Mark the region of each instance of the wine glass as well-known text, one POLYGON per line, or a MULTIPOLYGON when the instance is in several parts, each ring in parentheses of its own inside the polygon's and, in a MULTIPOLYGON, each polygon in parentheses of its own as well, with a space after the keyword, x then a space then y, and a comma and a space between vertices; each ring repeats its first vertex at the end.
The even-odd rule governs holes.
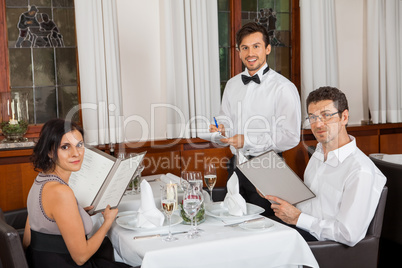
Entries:
POLYGON ((202 190, 203 183, 202 180, 202 173, 198 171, 187 171, 189 172, 184 172, 186 173, 184 177, 185 177, 185 182, 186 180, 187 184, 191 186, 191 187, 195 187, 196 190, 201 192, 202 190))
MULTIPOLYGON (((132 184, 131 192, 128 193, 131 195, 139 194, 140 192, 141 174, 141 173, 144 169, 144 166, 142 160, 138 165, 137 169, 134 174, 131 180, 131 186, 132 184)), ((139 154, 134 153, 130 153, 129 156, 131 158, 135 157, 139 154)))
POLYGON ((176 204, 177 196, 177 192, 175 186, 175 184, 168 184, 161 187, 161 205, 164 212, 169 222, 169 232, 168 236, 162 239, 162 240, 166 242, 170 242, 178 240, 178 238, 173 236, 171 232, 171 216, 175 208, 176 204))
POLYGON ((184 191, 186 190, 188 186, 189 186, 188 181, 191 177, 191 172, 186 171, 182 171, 181 173, 180 188, 184 191))
POLYGON ((123 160, 125 159, 126 155, 124 152, 119 152, 117 156, 118 159, 123 160))
MULTIPOLYGON (((193 226, 193 220, 195 216, 198 212, 201 206, 202 202, 202 194, 193 187, 191 185, 187 185, 189 186, 185 189, 183 200, 183 209, 191 221, 191 226, 193 226)), ((198 234, 194 233, 193 227, 190 232, 188 234, 188 238, 193 239, 199 236, 198 234)))
POLYGON ((213 189, 216 183, 217 178, 215 165, 212 163, 208 163, 205 165, 204 172, 204 177, 205 183, 208 188, 210 192, 211 203, 212 201, 213 203, 213 196, 212 198, 213 190, 213 189))

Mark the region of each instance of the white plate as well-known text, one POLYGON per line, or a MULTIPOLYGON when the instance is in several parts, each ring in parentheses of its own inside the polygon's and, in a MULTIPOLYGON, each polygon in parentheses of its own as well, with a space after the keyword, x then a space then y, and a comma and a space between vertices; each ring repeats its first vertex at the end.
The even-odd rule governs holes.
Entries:
POLYGON ((265 218, 264 219, 250 222, 247 222, 239 224, 239 227, 246 230, 254 230, 252 231, 259 230, 264 230, 272 227, 274 224, 272 220, 265 218))
POLYGON ((224 202, 215 202, 211 204, 206 204, 206 213, 207 215, 221 219, 225 219, 229 220, 233 219, 239 219, 253 216, 258 215, 264 212, 266 210, 256 205, 248 203, 246 204, 247 208, 247 214, 242 216, 234 216, 230 214, 229 213, 228 208, 224 207, 224 202))
MULTIPOLYGON (((144 228, 138 227, 138 213, 133 213, 135 214, 125 215, 127 216, 122 216, 116 219, 116 223, 120 226, 127 229, 136 230, 153 230, 167 227, 169 226, 169 222, 166 217, 163 223, 163 226, 159 227, 149 228, 144 228)), ((173 226, 181 223, 183 219, 179 216, 173 214, 171 217, 171 226, 173 226)))
POLYGON ((137 213, 136 211, 122 211, 124 212, 120 212, 117 214, 117 218, 123 217, 125 216, 138 214, 137 213))

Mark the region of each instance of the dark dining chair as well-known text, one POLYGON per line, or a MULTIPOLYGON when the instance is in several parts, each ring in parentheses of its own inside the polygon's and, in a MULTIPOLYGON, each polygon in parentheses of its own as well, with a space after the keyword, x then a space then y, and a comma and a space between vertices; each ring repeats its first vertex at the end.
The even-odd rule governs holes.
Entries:
POLYGON ((380 243, 379 263, 379 267, 391 267, 396 263, 400 261, 400 255, 402 251, 402 173, 402 165, 381 160, 373 156, 369 157, 387 178, 387 182, 386 184, 389 190, 388 199, 385 210, 383 228, 380 243))
MULTIPOLYGON (((226 186, 224 187, 214 187, 212 191, 213 193, 213 198, 214 202, 216 202, 223 201, 227 193, 227 189, 226 186)), ((209 191, 207 188, 206 190, 209 192, 209 191)))
POLYGON ((3 212, 0 208, 0 258, 2 267, 7 268, 29 268, 26 260, 25 253, 23 249, 21 240, 20 235, 16 229, 10 225, 5 221, 5 217, 3 212))
POLYGON ((321 268, 349 268, 361 267, 368 268, 376 268, 378 261, 379 241, 381 234, 383 220, 388 190, 386 185, 382 191, 378 205, 374 216, 368 228, 366 236, 358 243, 353 248, 346 245, 332 241, 312 241, 308 243, 317 261, 321 268))

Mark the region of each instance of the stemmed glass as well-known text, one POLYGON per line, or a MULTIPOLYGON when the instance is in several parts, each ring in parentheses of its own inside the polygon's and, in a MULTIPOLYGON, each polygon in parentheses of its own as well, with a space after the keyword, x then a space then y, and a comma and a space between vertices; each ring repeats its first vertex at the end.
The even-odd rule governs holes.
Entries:
MULTIPOLYGON (((195 216, 198 212, 201 206, 203 199, 201 191, 197 191, 197 187, 193 187, 190 183, 187 188, 185 190, 183 200, 183 208, 186 214, 187 214, 191 221, 191 226, 193 226, 193 220, 195 216)), ((193 239, 199 236, 199 234, 194 232, 194 231, 193 227, 192 229, 188 234, 188 238, 193 239)))
MULTIPOLYGON (((195 190, 195 191, 199 192, 201 200, 200 210, 202 208, 202 204, 204 201, 204 197, 202 191, 203 184, 202 177, 202 173, 200 172, 195 171, 194 173, 193 171, 193 181, 190 182, 191 185, 192 183, 195 190)), ((198 225, 197 218, 197 213, 195 217, 193 231, 195 235, 199 235, 199 231, 200 233, 202 230, 198 228, 197 223, 198 225)))
POLYGON ((119 152, 117 156, 118 159, 124 160, 126 156, 127 155, 123 152, 119 152))
POLYGON ((212 201, 213 203, 212 192, 213 194, 213 189, 216 183, 217 178, 215 165, 212 163, 207 163, 204 168, 204 177, 205 183, 208 188, 210 192, 211 203, 212 201))
MULTIPOLYGON (((138 164, 138 167, 131 180, 132 180, 131 185, 132 185, 131 192, 127 193, 131 195, 139 194, 140 192, 141 174, 141 173, 144 169, 144 167, 143 162, 142 162, 138 164)), ((130 153, 129 156, 131 158, 136 156, 139 154, 134 153, 130 153)))
POLYGON ((183 191, 185 191, 189 185, 188 182, 188 180, 191 180, 192 172, 184 171, 182 171, 181 174, 180 186, 183 191))
POLYGON ((170 242, 178 240, 178 238, 173 236, 171 232, 171 216, 175 208, 176 204, 177 196, 177 192, 175 189, 174 184, 167 184, 167 185, 161 187, 161 205, 164 212, 169 222, 169 232, 168 236, 162 239, 162 240, 166 242, 170 242))

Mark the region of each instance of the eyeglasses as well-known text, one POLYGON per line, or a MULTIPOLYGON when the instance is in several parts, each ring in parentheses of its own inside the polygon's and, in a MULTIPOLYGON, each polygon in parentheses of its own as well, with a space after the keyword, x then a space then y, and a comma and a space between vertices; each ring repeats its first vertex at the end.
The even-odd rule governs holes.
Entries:
POLYGON ((336 112, 332 113, 333 114, 328 113, 324 113, 318 116, 316 115, 309 115, 306 119, 312 124, 318 121, 319 118, 321 122, 326 122, 330 120, 333 116, 339 113, 339 111, 336 112))

